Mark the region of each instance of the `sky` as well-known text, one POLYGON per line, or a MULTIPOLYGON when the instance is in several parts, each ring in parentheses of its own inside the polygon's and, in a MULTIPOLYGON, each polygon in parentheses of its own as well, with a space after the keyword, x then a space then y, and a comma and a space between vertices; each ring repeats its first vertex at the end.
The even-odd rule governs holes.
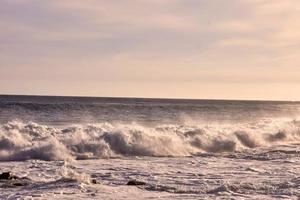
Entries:
POLYGON ((173 98, 219 99, 286 100, 300 100, 300 0, 294 0, 0 0, 0 94, 68 95, 77 96, 173 98))

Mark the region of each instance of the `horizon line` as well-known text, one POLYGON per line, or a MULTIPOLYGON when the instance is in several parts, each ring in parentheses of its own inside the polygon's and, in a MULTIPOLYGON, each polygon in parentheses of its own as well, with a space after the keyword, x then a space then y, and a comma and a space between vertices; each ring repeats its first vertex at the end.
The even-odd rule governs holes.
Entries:
POLYGON ((99 96, 75 95, 60 95, 40 94, 8 94, 0 93, 0 97, 3 96, 15 96, 34 97, 53 97, 72 98, 98 98, 117 99, 134 99, 163 100, 180 100, 185 101, 189 100, 194 101, 206 101, 236 101, 265 102, 291 102, 300 103, 300 100, 278 100, 258 99, 229 99, 223 98, 225 99, 219 98, 210 98, 212 99, 206 98, 186 98, 166 97, 154 97, 124 96, 99 96))

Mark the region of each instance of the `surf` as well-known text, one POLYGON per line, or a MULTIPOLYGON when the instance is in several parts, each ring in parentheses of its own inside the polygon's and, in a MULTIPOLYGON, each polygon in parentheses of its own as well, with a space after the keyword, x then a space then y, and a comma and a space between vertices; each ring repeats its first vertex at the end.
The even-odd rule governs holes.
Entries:
POLYGON ((76 124, 63 127, 59 127, 41 124, 33 122, 12 121, 0 125, 0 161, 21 161, 35 159, 50 161, 57 160, 77 160, 86 159, 109 158, 132 156, 173 157, 193 156, 202 153, 214 153, 235 152, 242 151, 246 149, 254 149, 258 148, 292 144, 300 141, 300 126, 298 121, 290 120, 279 120, 277 119, 272 121, 268 120, 263 120, 256 123, 226 124, 200 124, 196 125, 176 124, 163 124, 151 127, 134 123, 107 123, 76 124))

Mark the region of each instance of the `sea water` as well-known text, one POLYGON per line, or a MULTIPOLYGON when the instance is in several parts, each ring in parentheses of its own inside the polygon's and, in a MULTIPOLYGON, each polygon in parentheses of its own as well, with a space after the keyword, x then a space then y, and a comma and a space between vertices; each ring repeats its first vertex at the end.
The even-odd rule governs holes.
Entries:
POLYGON ((31 183, 20 186, 8 185, 6 181, 0 181, 0 199, 142 199, 196 199, 203 198, 226 199, 297 199, 300 195, 300 144, 299 102, 249 101, 211 100, 142 99, 130 98, 55 97, 45 96, 2 96, 0 98, 0 172, 9 171, 20 177, 27 177, 31 183), (126 185, 131 180, 142 182, 144 184, 133 186, 126 185))

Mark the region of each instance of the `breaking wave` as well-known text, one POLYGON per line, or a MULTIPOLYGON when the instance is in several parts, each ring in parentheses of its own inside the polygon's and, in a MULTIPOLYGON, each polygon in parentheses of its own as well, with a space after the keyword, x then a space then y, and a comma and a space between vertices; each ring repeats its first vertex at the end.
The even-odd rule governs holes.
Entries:
POLYGON ((239 151, 246 149, 272 146, 291 143, 296 143, 300 141, 300 124, 296 121, 278 121, 266 120, 253 124, 212 124, 203 126, 173 125, 163 125, 154 127, 150 127, 134 124, 116 124, 106 123, 73 125, 65 128, 52 127, 31 122, 25 123, 18 121, 14 121, 0 125, 0 161, 20 161, 32 159, 37 159, 50 161, 55 160, 66 160, 107 158, 127 156, 189 156, 207 152, 217 153, 239 151))

